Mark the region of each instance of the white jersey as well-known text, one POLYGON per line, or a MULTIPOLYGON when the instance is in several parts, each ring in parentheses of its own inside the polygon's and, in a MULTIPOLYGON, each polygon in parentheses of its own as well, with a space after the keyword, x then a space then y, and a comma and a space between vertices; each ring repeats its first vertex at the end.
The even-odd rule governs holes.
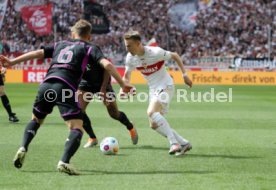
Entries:
POLYGON ((145 52, 146 53, 142 56, 138 56, 136 55, 134 56, 129 53, 127 54, 126 59, 126 71, 131 71, 135 69, 139 70, 147 81, 150 88, 165 88, 169 85, 173 85, 173 80, 170 76, 165 67, 165 63, 164 61, 171 59, 171 53, 170 51, 166 51, 163 49, 159 47, 144 46, 145 52))

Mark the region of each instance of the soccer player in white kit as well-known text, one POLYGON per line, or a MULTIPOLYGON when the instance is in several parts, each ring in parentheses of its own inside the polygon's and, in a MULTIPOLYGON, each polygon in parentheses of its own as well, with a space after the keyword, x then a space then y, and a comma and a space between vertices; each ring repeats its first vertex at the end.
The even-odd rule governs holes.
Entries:
POLYGON ((192 87, 192 82, 187 75, 180 57, 177 53, 171 52, 158 47, 143 46, 141 42, 141 37, 138 31, 132 30, 124 34, 124 42, 128 53, 126 57, 125 73, 124 74, 123 79, 126 83, 130 83, 131 73, 135 69, 139 70, 147 81, 149 88, 150 102, 147 110, 147 114, 149 118, 150 123, 150 127, 156 131, 160 134, 168 139, 170 146, 169 154, 182 155, 187 151, 191 149, 192 145, 185 139, 181 136, 173 129, 171 127, 166 119, 165 120, 164 114, 167 113, 170 101, 171 101, 174 93, 174 85, 173 80, 169 74, 166 70, 164 61, 170 60, 171 59, 175 61, 179 67, 183 75, 184 81, 189 87, 192 87))

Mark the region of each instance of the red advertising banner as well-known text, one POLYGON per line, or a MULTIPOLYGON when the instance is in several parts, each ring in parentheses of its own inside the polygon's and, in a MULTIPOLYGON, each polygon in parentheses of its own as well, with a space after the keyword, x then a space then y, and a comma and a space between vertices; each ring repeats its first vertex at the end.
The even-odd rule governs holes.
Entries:
POLYGON ((41 83, 44 79, 47 72, 47 70, 24 70, 23 73, 23 83, 41 83))
MULTIPOLYGON (((47 70, 34 70, 30 69, 28 70, 23 70, 23 83, 40 83, 44 80, 45 76, 46 76, 47 70)), ((125 69, 126 68, 120 67, 122 68, 117 68, 117 70, 121 76, 123 76, 125 69)), ((115 79, 112 76, 112 83, 117 83, 115 79)))
POLYGON ((52 4, 50 3, 44 5, 30 6, 23 7, 21 10, 21 16, 22 18, 26 23, 29 29, 32 30, 39 35, 47 35, 51 33, 52 31, 52 4))

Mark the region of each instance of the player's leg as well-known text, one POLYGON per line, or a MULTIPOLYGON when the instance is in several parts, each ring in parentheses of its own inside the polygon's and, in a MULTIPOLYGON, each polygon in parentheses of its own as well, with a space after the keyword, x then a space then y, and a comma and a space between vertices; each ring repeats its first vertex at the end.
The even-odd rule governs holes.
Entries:
MULTIPOLYGON (((160 103, 162 107, 161 108, 160 114, 163 115, 168 112, 170 102, 171 102, 174 92, 174 87, 172 86, 167 86, 167 88, 163 90, 156 96, 152 99, 155 99, 160 103)), ((174 136, 177 141, 181 146, 180 151, 177 151, 176 153, 177 157, 179 155, 185 154, 184 153, 192 148, 191 144, 184 138, 180 135, 170 126, 171 130, 172 131, 174 136)), ((173 149, 175 146, 170 147, 173 149)), ((174 153, 170 151, 172 154, 174 153)), ((158 131, 161 133, 163 132, 158 131)))
POLYGON ((82 129, 83 121, 80 119, 72 119, 67 121, 66 120, 66 124, 69 128, 70 132, 65 144, 65 148, 64 153, 61 160, 62 161, 68 164, 71 158, 75 153, 79 147, 83 133, 83 127, 82 129))
POLYGON ((82 126, 83 122, 81 119, 72 119, 67 121, 66 120, 66 125, 69 127, 70 131, 68 137, 64 146, 64 152, 62 156, 60 161, 58 163, 57 169, 61 172, 68 173, 66 174, 73 175, 79 175, 80 173, 70 164, 70 160, 74 155, 77 151, 81 143, 82 136, 83 134, 83 130, 82 126))
POLYGON ((38 119, 33 113, 31 121, 27 124, 24 131, 23 138, 21 145, 16 154, 13 160, 15 168, 21 168, 23 164, 25 157, 26 154, 29 146, 36 134, 41 124, 43 123, 44 119, 38 119))
POLYGON ((115 100, 108 103, 110 104, 106 105, 106 107, 108 112, 111 118, 112 118, 119 121, 124 125, 125 125, 130 134, 132 142, 135 146, 138 142, 138 135, 137 131, 134 126, 132 122, 131 123, 125 113, 119 110, 116 101, 116 99, 113 99, 115 100))
POLYGON ((148 120, 149 118, 149 124, 151 128, 151 129, 155 130, 161 135, 166 138, 167 138, 166 134, 159 130, 156 130, 158 127, 157 123, 153 122, 151 118, 149 116, 148 120))
POLYGON ((83 127, 82 114, 83 116, 81 109, 78 104, 78 102, 75 102, 75 96, 63 100, 59 100, 57 104, 60 112, 66 124, 69 128, 70 129, 68 137, 66 140, 64 147, 64 151, 60 161, 58 163, 57 169, 61 172, 68 173, 66 174, 73 175, 77 175, 80 173, 70 164, 70 160, 74 155, 80 146, 83 133, 83 127))
POLYGON ((171 147, 169 152, 170 154, 174 154, 176 152, 180 151, 181 147, 175 136, 171 127, 168 122, 163 115, 164 111, 164 108, 167 108, 172 98, 173 92, 174 91, 173 86, 171 88, 165 89, 155 90, 157 89, 151 89, 150 92, 150 101, 147 112, 150 122, 150 126, 157 132, 163 136, 167 137, 171 147))
POLYGON ((86 96, 86 93, 91 93, 83 90, 78 89, 78 97, 79 103, 83 113, 83 127, 85 131, 89 136, 89 138, 87 142, 84 146, 84 148, 87 148, 92 147, 98 144, 98 141, 96 136, 93 130, 91 121, 87 114, 86 113, 86 109, 88 105, 92 99, 92 97, 86 96))
POLYGON ((119 110, 118 111, 118 107, 116 101, 112 101, 114 102, 111 102, 107 105, 106 106, 109 116, 115 120, 119 121, 129 130, 133 129, 133 125, 129 120, 125 113, 119 110))
POLYGON ((192 147, 191 143, 179 134, 173 129, 172 130, 174 135, 176 139, 179 143, 181 146, 181 151, 175 153, 176 156, 179 156, 185 154, 185 152, 186 152, 192 149, 192 147))
MULTIPOLYGON (((171 129, 172 131, 177 141, 178 141, 181 146, 185 146, 188 145, 189 142, 180 135, 172 128, 171 129)), ((156 123, 152 122, 151 123, 151 119, 149 120, 151 128, 154 129, 158 128, 158 125, 156 123)), ((158 131, 161 135, 167 138, 166 134, 161 131, 158 131)))
POLYGON ((170 154, 174 154, 175 152, 180 151, 180 146, 174 135, 172 130, 168 122, 163 116, 161 113, 162 108, 162 104, 160 102, 156 101, 151 101, 148 107, 147 113, 150 120, 150 126, 157 132, 163 136, 167 137, 168 140, 170 144, 171 148, 169 152, 170 154))
POLYGON ((6 94, 5 93, 4 81, 3 80, 2 75, 0 75, 0 95, 3 106, 6 110, 9 116, 9 121, 14 122, 18 122, 19 120, 16 116, 16 114, 12 112, 12 109, 8 98, 6 94))
POLYGON ((21 168, 23 164, 25 156, 28 150, 28 148, 30 144, 35 136, 41 124, 42 124, 48 113, 51 113, 53 108, 54 104, 53 102, 49 102, 44 99, 44 92, 48 89, 49 85, 50 84, 45 83, 41 84, 41 85, 33 107, 33 113, 31 121, 27 124, 24 131, 23 138, 21 145, 16 154, 13 161, 14 161, 14 166, 17 168, 21 168))
POLYGON ((94 131, 92 127, 92 124, 90 119, 86 113, 85 111, 83 114, 83 127, 85 131, 89 136, 89 138, 87 142, 84 146, 84 148, 90 148, 96 146, 98 143, 98 141, 94 131))
POLYGON ((26 151, 27 151, 30 143, 31 143, 32 140, 35 136, 39 128, 42 124, 44 122, 44 118, 47 116, 45 115, 46 116, 42 119, 38 119, 33 113, 31 121, 28 123, 25 129, 23 139, 21 146, 22 148, 23 146, 26 151))
MULTIPOLYGON (((163 106, 161 112, 162 115, 166 114, 168 111, 170 102, 171 102, 174 93, 174 89, 173 86, 168 86, 166 90, 159 95, 158 99, 159 99, 163 106), (167 99, 166 97, 167 95, 167 99), (163 94, 164 93, 166 94, 163 94)), ((176 139, 181 146, 181 150, 180 152, 176 152, 176 156, 182 155, 183 154, 187 151, 191 149, 192 149, 192 145, 189 142, 189 141, 184 138, 179 134, 171 127, 173 133, 176 139)))
POLYGON ((53 88, 51 83, 42 83, 39 88, 39 90, 34 103, 33 110, 33 115, 31 121, 26 125, 25 129, 21 146, 17 152, 14 158, 14 166, 18 168, 22 168, 23 162, 29 146, 36 134, 40 126, 43 122, 47 115, 52 112, 53 108, 55 104, 54 102, 50 102, 46 100, 45 99, 45 93, 49 88, 53 88))

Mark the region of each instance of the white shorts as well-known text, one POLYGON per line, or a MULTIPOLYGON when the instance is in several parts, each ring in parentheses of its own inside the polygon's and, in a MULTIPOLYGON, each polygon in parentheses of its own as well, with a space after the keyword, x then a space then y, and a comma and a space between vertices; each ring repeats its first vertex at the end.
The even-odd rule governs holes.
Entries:
POLYGON ((160 88, 150 89, 149 92, 149 101, 152 102, 157 102, 161 103, 162 107, 161 114, 166 114, 168 112, 169 106, 170 103, 173 97, 174 93, 174 85, 169 85, 164 88, 160 88))

